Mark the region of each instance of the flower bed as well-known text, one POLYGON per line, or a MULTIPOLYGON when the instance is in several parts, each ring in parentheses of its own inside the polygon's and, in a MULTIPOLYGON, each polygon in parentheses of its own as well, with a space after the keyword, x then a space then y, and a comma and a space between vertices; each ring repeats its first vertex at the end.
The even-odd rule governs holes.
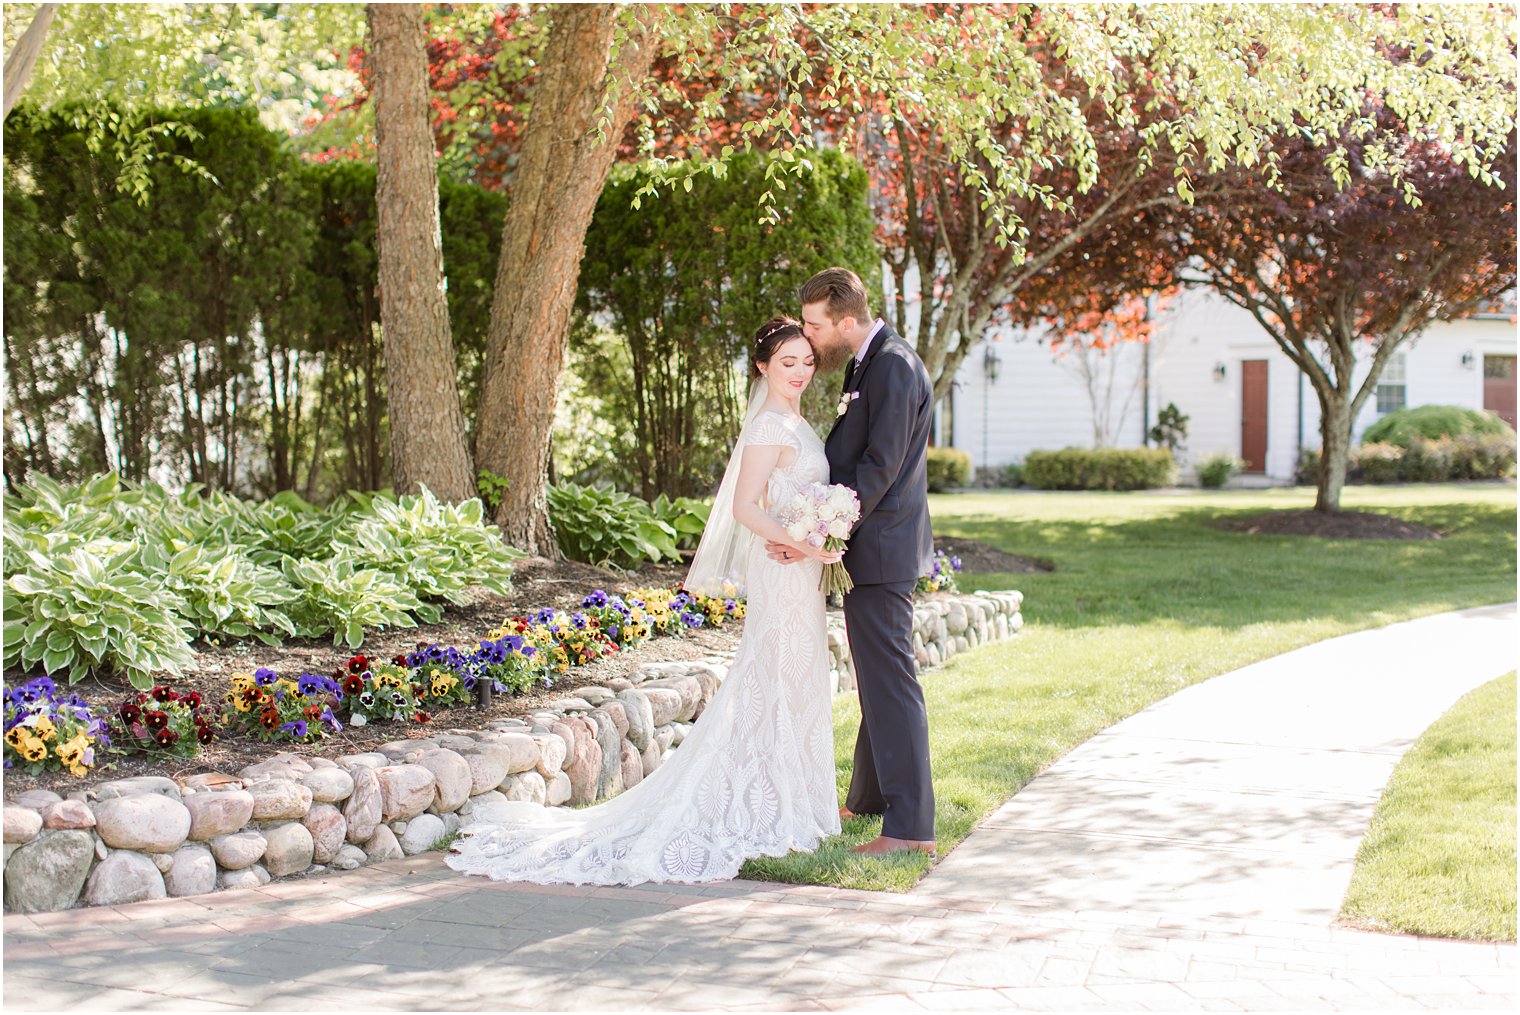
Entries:
MULTIPOLYGON (((548 606, 496 625, 472 650, 431 643, 385 661, 358 654, 328 674, 283 675, 266 666, 235 671, 214 697, 223 702, 219 716, 224 733, 269 743, 301 744, 318 742, 345 729, 377 722, 428 723, 436 712, 471 705, 482 682, 501 694, 520 694, 534 688, 549 690, 572 669, 640 645, 657 636, 676 636, 744 617, 743 602, 707 598, 672 587, 642 587, 621 596, 594 589, 571 613, 548 606)), ((43 677, 6 692, 4 765, 34 774, 50 770, 85 776, 104 754, 156 749, 187 757, 217 737, 199 691, 182 696, 162 684, 148 693, 132 693, 107 717, 96 718, 85 699, 74 693, 61 695, 51 678, 43 677)))
MULTIPOLYGON (((4 809, 6 907, 25 912, 126 902, 263 884, 270 878, 342 869, 435 848, 484 800, 507 799, 577 805, 603 800, 639 782, 667 759, 719 687, 726 665, 715 661, 648 664, 545 702, 521 717, 495 719, 482 730, 457 729, 380 744, 376 750, 327 758, 286 752, 231 773, 209 772, 175 778, 152 776, 120 779, 63 794, 36 788, 19 794, 4 809)), ((915 606, 914 639, 921 665, 930 665, 979 643, 1009 637, 1022 626, 1019 592, 955 596, 940 594, 915 606)), ((835 692, 855 685, 841 618, 833 614, 829 634, 835 692)), ((682 624, 675 610, 666 625, 682 624)))

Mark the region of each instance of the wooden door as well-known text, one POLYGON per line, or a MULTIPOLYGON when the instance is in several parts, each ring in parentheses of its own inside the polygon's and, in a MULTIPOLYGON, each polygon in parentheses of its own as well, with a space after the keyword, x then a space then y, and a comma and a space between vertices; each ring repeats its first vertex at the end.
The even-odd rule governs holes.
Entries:
POLYGON ((1486 355, 1484 359, 1484 408, 1500 415, 1512 428, 1516 428, 1516 356, 1486 355))
POLYGON ((1244 472, 1260 474, 1265 472, 1268 436, 1268 360, 1247 360, 1241 362, 1242 374, 1241 387, 1241 458, 1246 462, 1244 472))

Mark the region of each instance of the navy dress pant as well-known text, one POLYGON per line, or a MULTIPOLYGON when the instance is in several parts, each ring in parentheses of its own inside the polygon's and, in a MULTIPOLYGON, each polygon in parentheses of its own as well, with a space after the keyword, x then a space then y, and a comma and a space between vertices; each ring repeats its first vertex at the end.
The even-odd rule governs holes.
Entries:
POLYGON ((856 586, 844 599, 846 625, 862 714, 854 756, 854 769, 845 807, 857 814, 883 814, 882 836, 921 841, 934 840, 934 799, 930 771, 927 716, 923 691, 918 679, 912 639, 914 580, 900 582, 856 586))

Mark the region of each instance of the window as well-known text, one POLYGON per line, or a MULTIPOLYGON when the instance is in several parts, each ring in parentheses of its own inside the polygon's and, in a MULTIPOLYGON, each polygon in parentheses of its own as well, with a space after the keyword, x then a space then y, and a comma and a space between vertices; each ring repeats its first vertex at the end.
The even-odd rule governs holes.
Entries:
POLYGON ((1376 411, 1380 416, 1406 407, 1406 387, 1405 354, 1401 352, 1393 355, 1386 364, 1375 390, 1376 411))

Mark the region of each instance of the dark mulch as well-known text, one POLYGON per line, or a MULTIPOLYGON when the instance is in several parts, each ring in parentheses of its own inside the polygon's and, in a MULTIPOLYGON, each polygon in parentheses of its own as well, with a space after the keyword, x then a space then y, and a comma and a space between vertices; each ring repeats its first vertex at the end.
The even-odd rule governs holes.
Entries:
POLYGON ((1309 536, 1333 539, 1419 540, 1443 538, 1443 532, 1390 516, 1364 512, 1346 511, 1331 513, 1308 510, 1286 510, 1271 512, 1249 518, 1217 523, 1217 528, 1254 534, 1309 536))
MULTIPOLYGON (((192 760, 138 755, 109 757, 115 766, 82 779, 51 771, 36 777, 15 769, 5 771, 4 794, 9 798, 34 787, 66 794, 105 780, 140 775, 186 776, 204 772, 235 773, 244 767, 282 752, 330 757, 367 751, 392 740, 423 737, 452 728, 477 729, 496 719, 522 716, 573 689, 624 675, 648 662, 700 659, 733 650, 743 627, 732 623, 719 630, 705 628, 676 637, 657 637, 632 652, 614 654, 563 674, 555 689, 516 696, 498 696, 489 709, 459 708, 435 713, 428 725, 381 723, 346 729, 314 745, 272 744, 224 734, 192 760)), ((685 564, 650 565, 631 572, 616 572, 577 563, 526 557, 514 569, 512 595, 504 597, 478 587, 468 588, 466 602, 448 607, 437 624, 370 632, 359 651, 383 659, 415 648, 419 642, 472 646, 505 619, 547 606, 573 611, 593 588, 619 593, 633 588, 676 585, 685 576, 685 564)), ((292 640, 276 648, 256 642, 216 645, 196 641, 197 660, 171 686, 178 692, 198 691, 210 707, 220 709, 231 674, 266 666, 291 677, 307 672, 328 673, 344 665, 353 652, 324 640, 292 640)), ((133 689, 123 680, 88 678, 73 687, 101 711, 108 711, 133 689)), ((16 674, 6 674, 7 682, 22 679, 16 674)))
POLYGON ((936 550, 960 558, 963 573, 1041 573, 1055 571, 1055 565, 1050 561, 1013 555, 987 543, 961 537, 947 537, 935 536, 933 542, 936 550))

